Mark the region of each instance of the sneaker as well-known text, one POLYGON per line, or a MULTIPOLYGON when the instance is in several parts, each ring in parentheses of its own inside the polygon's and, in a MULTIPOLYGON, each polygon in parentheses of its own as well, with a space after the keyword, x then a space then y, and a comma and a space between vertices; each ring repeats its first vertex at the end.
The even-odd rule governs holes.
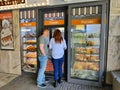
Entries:
POLYGON ((45 84, 38 85, 40 84, 36 85, 41 88, 46 88, 48 86, 45 84))
POLYGON ((58 86, 58 82, 55 80, 54 86, 57 87, 58 86))

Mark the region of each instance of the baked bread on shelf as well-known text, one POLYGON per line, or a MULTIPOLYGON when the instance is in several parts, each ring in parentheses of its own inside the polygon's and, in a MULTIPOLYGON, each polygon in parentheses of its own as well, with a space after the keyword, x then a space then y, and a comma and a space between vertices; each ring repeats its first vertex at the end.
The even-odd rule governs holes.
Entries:
POLYGON ((28 45, 30 46, 27 46, 26 50, 31 51, 36 51, 38 49, 34 46, 32 45, 28 45))
POLYGON ((93 70, 98 71, 99 69, 99 64, 95 63, 85 62, 75 62, 73 66, 74 69, 81 70, 93 70))
POLYGON ((30 58, 37 58, 37 53, 35 52, 30 52, 26 54, 25 57, 30 58))
POLYGON ((22 37, 26 38, 30 38, 35 37, 37 36, 33 33, 34 34, 27 34, 22 37))
POLYGON ((26 40, 28 41, 24 42, 24 44, 36 44, 36 40, 26 40))
POLYGON ((80 61, 94 61, 92 62, 96 61, 99 61, 99 55, 95 55, 85 54, 75 54, 75 60, 80 61))
POLYGON ((37 63, 37 59, 32 58, 28 58, 26 62, 27 64, 31 64, 36 65, 37 63))

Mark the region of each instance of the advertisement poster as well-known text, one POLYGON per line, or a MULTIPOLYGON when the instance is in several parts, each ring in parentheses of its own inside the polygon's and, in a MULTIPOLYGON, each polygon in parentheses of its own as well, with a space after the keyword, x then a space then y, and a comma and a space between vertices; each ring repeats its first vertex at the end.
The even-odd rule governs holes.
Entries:
POLYGON ((12 16, 12 12, 3 12, 5 13, 0 13, 0 39, 1 49, 14 49, 14 45, 13 34, 13 25, 12 16))

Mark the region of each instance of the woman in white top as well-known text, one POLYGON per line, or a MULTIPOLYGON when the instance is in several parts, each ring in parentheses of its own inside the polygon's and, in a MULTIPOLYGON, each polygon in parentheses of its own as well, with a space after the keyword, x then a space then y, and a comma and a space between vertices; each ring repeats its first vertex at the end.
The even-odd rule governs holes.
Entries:
POLYGON ((66 45, 66 41, 63 39, 61 31, 58 29, 56 29, 53 35, 53 38, 50 40, 49 49, 52 50, 52 60, 54 71, 54 77, 55 83, 55 87, 57 87, 57 83, 61 83, 62 73, 62 65, 64 62, 64 50, 68 47, 66 45))

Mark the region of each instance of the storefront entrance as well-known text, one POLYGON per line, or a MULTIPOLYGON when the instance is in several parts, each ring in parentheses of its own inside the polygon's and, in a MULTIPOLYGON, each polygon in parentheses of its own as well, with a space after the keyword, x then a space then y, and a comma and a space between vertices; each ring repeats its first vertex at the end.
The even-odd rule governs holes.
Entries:
MULTIPOLYGON (((55 30, 56 29, 60 29, 61 32, 67 43, 67 49, 65 52, 65 59, 63 67, 64 78, 69 82, 78 83, 89 85, 100 86, 105 82, 106 62, 106 55, 107 40, 108 28, 107 30, 108 20, 108 11, 107 13, 108 7, 107 9, 108 2, 106 1, 102 1, 98 2, 94 2, 84 3, 62 6, 57 6, 59 7, 54 6, 39 8, 35 10, 24 10, 20 12, 20 19, 21 25, 20 23, 21 29, 21 36, 22 36, 21 40, 23 40, 22 45, 23 50, 22 52, 23 62, 26 61, 23 66, 23 70, 26 71, 30 70, 31 71, 35 71, 36 65, 36 63, 39 69, 39 61, 37 64, 37 48, 38 50, 37 43, 37 39, 42 33, 43 28, 48 28, 50 31, 49 41, 52 37, 55 30), (36 12, 37 14, 34 13, 36 12)), ((51 60, 51 55, 49 55, 49 58, 46 69, 46 74, 49 75, 53 76, 53 66, 51 60)))
MULTIPOLYGON (((41 27, 41 31, 43 27, 44 28, 48 28, 50 31, 49 42, 50 40, 53 36, 54 31, 57 29, 59 29, 62 33, 63 38, 66 40, 67 43, 67 28, 66 17, 67 11, 66 13, 66 8, 62 9, 56 8, 58 9, 48 9, 40 10, 39 12, 39 16, 43 18, 39 18, 39 23, 41 27)), ((46 69, 46 74, 49 75, 53 75, 53 66, 51 58, 51 53, 49 50, 49 58, 46 69)), ((63 73, 64 79, 66 79, 67 73, 67 54, 65 50, 65 59, 63 67, 63 73)), ((39 32, 38 30, 39 34, 40 32, 40 36, 42 31, 39 32)))

